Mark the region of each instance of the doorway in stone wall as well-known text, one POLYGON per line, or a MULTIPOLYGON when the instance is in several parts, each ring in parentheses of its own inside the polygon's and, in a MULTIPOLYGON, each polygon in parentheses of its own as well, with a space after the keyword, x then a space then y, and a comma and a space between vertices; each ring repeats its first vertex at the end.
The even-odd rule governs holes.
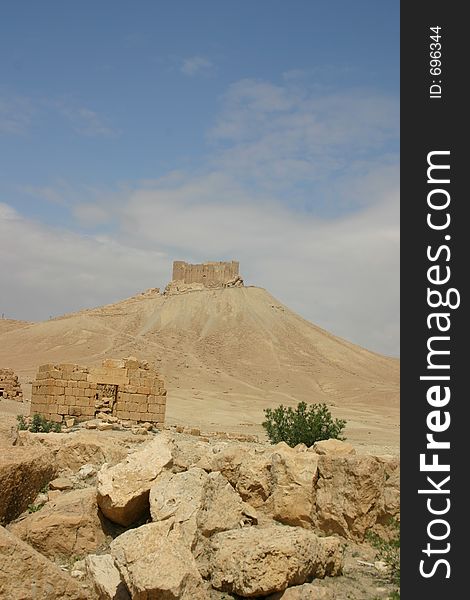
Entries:
POLYGON ((115 415, 118 389, 118 385, 98 383, 95 395, 95 417, 100 412, 111 415, 115 415))

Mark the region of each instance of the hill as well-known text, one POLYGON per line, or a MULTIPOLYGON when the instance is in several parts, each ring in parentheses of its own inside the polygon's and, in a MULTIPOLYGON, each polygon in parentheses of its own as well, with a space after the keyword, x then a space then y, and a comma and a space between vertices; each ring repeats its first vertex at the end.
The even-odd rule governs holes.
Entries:
POLYGON ((353 442, 395 451, 398 445, 399 361, 379 355, 334 336, 292 312, 263 289, 254 287, 207 289, 171 295, 162 295, 152 290, 117 303, 64 316, 43 322, 0 328, 0 366, 13 368, 24 382, 33 379, 39 363, 72 362, 86 365, 99 363, 105 358, 133 355, 151 361, 164 376, 168 392, 168 422, 187 423, 207 429, 240 430, 259 433, 265 406, 294 405, 301 400, 308 402, 325 402, 332 407, 333 415, 348 419, 347 437, 353 442))

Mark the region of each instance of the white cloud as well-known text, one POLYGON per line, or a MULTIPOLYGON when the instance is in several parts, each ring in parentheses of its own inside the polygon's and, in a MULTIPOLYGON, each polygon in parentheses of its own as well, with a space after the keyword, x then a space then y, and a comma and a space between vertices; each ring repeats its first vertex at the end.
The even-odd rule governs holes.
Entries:
POLYGON ((24 135, 28 130, 34 112, 34 108, 31 102, 28 98, 13 96, 0 96, 0 134, 24 135))
POLYGON ((180 69, 180 71, 186 75, 191 76, 202 74, 206 74, 212 70, 214 66, 212 62, 208 59, 204 57, 195 55, 197 56, 194 56, 183 59, 180 69))
POLYGON ((48 227, 24 218, 7 205, 0 203, 0 271, 2 275, 2 288, 0 311, 10 318, 41 319, 86 307, 91 307, 118 300, 155 285, 166 276, 172 262, 162 251, 138 249, 108 236, 79 235, 63 229, 48 227))
POLYGON ((97 136, 112 137, 116 137, 120 135, 120 131, 112 127, 100 116, 95 112, 86 107, 77 107, 60 103, 61 105, 59 109, 61 114, 71 122, 76 133, 81 135, 93 137, 97 136))
POLYGON ((86 106, 81 106, 72 100, 68 99, 47 98, 21 97, 5 93, 0 96, 0 134, 25 135, 30 129, 34 119, 37 120, 49 118, 65 117, 78 135, 93 136, 116 137, 121 133, 117 128, 113 127, 108 123, 106 118, 86 106))
MULTIPOLYGON (((290 84, 280 85, 246 79, 233 84, 223 98, 222 108, 208 137, 214 148, 214 165, 243 181, 256 181, 256 185, 272 192, 285 188, 292 199, 292 190, 302 185, 326 183, 329 190, 332 179, 363 175, 382 166, 387 145, 396 141, 398 133, 398 102, 391 98, 366 90, 327 91, 290 84)), ((388 159, 397 164, 397 155, 388 159)), ((314 192, 324 193, 321 189, 314 192)))

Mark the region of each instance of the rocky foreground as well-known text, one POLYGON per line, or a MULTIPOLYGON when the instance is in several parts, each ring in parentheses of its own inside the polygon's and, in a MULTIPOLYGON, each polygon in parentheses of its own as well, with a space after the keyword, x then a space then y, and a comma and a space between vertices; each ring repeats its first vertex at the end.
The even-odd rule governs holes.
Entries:
POLYGON ((399 516, 399 460, 393 456, 357 455, 351 445, 333 440, 317 443, 314 447, 261 444, 205 438, 165 431, 141 438, 121 432, 80 431, 70 434, 33 434, 22 431, 12 448, 6 448, 0 461, 0 519, 4 527, 0 527, 0 597, 12 600, 38 599, 143 600, 210 600, 263 597, 272 600, 308 600, 387 597, 389 589, 373 572, 366 574, 376 587, 370 597, 351 576, 350 564, 362 562, 352 556, 366 557, 365 565, 374 566, 374 557, 362 542, 370 529, 382 534, 388 521, 399 516))

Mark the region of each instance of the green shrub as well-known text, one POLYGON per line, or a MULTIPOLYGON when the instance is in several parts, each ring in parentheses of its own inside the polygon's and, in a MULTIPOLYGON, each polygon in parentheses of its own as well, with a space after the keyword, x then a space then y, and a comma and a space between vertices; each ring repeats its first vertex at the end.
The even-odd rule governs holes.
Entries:
POLYGON ((18 431, 19 430, 27 430, 28 428, 28 426, 23 415, 17 415, 18 426, 17 424, 18 431))
POLYGON ((29 430, 30 432, 37 433, 61 432, 61 424, 50 421, 49 422, 46 418, 39 414, 34 414, 31 420, 27 423, 25 418, 21 415, 17 415, 18 426, 18 430, 29 430))
POLYGON ((295 410, 290 407, 280 406, 274 409, 269 408, 264 411, 266 419, 262 424, 272 445, 282 441, 293 447, 302 442, 309 447, 317 441, 333 438, 343 440, 340 436, 346 424, 345 420, 333 418, 326 404, 316 404, 308 405, 304 402, 300 402, 295 410))

